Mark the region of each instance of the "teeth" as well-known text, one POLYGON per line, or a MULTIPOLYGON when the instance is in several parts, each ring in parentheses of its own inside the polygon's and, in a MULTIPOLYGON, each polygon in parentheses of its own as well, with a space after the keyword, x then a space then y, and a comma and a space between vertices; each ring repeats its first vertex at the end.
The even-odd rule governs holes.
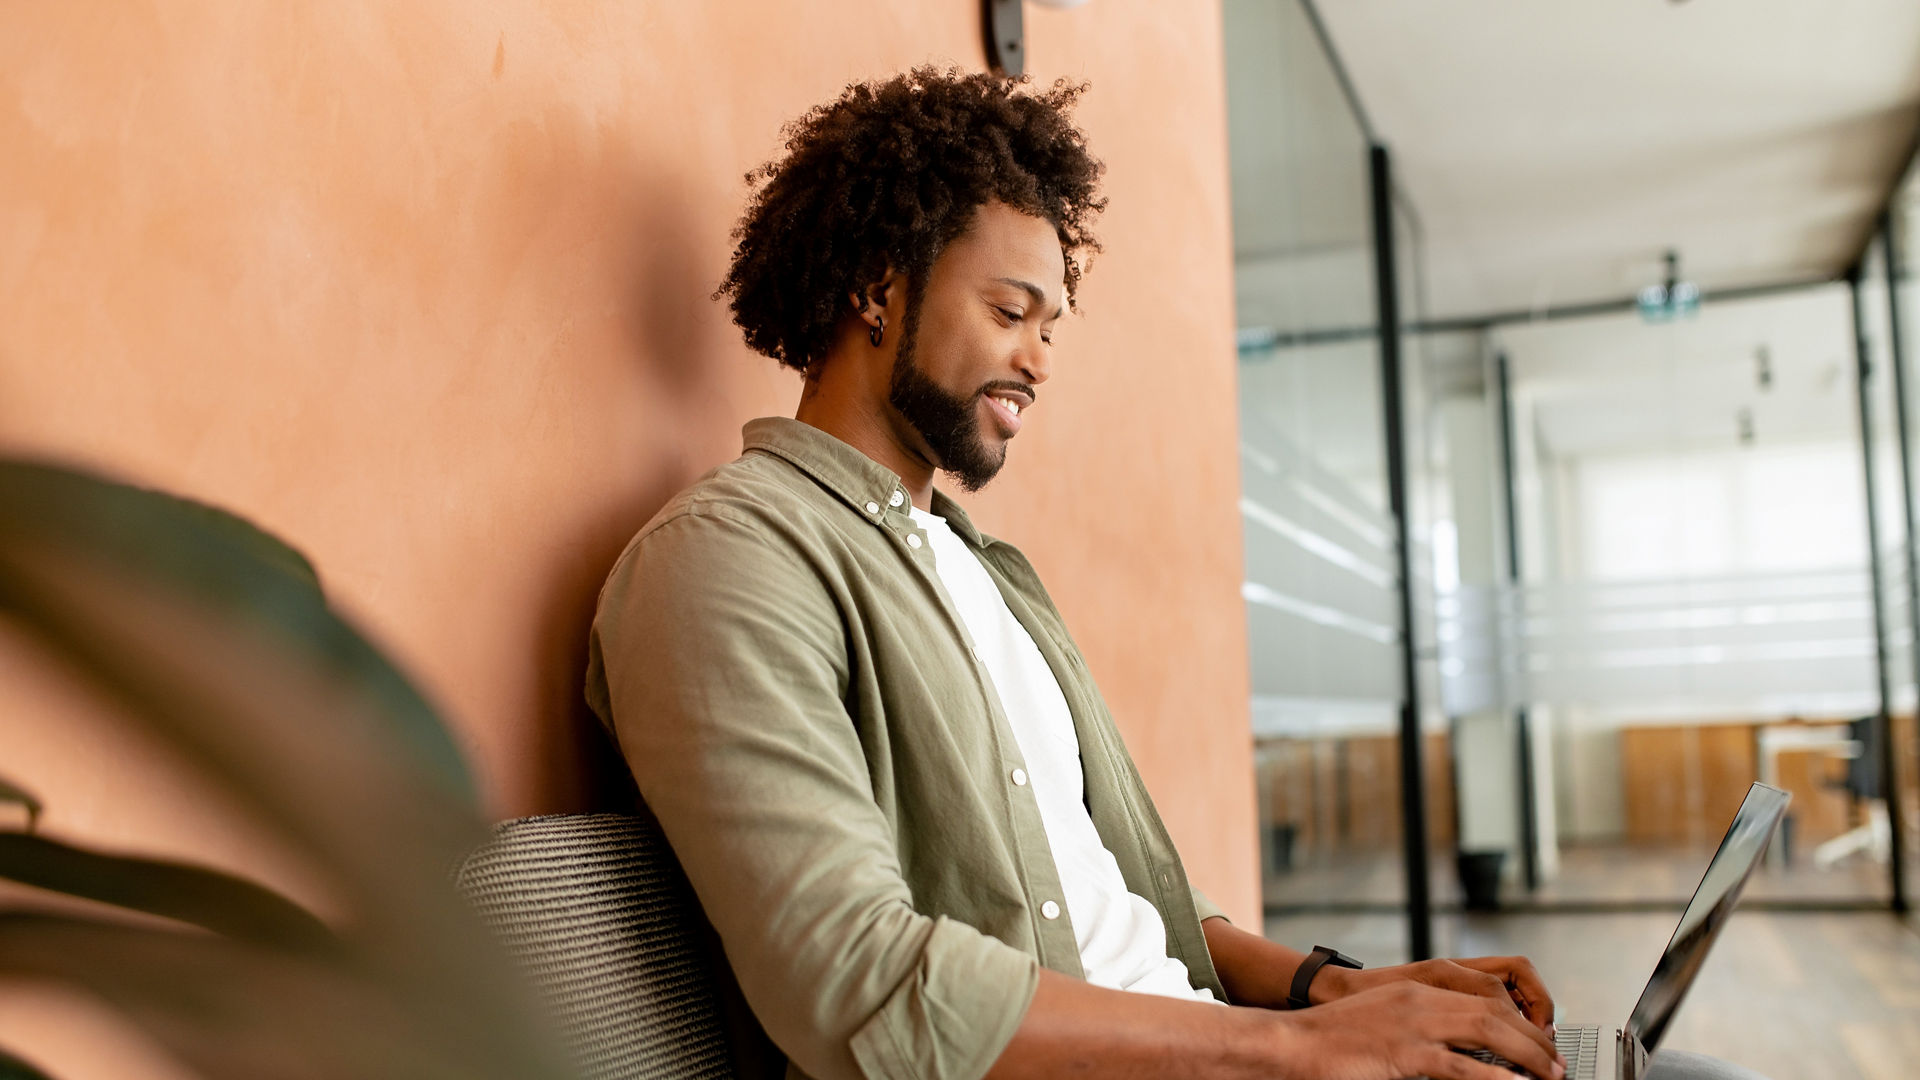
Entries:
POLYGON ((1008 409, 1013 415, 1018 416, 1021 410, 1020 405, 1016 402, 1008 400, 1006 403, 1008 409))

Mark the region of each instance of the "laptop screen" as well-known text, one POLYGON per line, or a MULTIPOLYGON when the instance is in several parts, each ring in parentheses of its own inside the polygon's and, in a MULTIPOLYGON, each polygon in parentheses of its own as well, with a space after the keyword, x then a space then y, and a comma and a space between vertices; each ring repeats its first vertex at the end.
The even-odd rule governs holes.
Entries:
POLYGON ((1788 792, 1756 782, 1750 789, 1684 913, 1651 978, 1629 1019, 1627 1029, 1649 1053, 1658 1043, 1706 957, 1712 943, 1736 905, 1743 886, 1765 850, 1790 798, 1788 792))

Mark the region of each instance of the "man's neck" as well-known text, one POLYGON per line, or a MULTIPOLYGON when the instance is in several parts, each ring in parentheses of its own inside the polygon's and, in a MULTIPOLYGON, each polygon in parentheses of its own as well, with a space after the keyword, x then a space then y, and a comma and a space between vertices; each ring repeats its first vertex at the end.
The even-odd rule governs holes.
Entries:
POLYGON ((830 363, 820 375, 806 380, 794 418, 837 438, 897 475, 914 506, 930 511, 934 466, 926 456, 909 445, 896 412, 884 401, 832 379, 830 363))

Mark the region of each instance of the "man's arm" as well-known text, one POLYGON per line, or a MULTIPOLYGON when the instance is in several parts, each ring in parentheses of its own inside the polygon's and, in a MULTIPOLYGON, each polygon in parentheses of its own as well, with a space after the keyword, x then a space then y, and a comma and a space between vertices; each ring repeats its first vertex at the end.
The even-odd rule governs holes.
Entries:
POLYGON ((1513 1080, 1511 1073, 1454 1052, 1451 1048, 1489 1049, 1551 1080, 1560 1080, 1565 1071, 1546 1038, 1504 1003, 1403 980, 1305 1011, 1286 1012, 1202 1003, 1103 988, 1050 971, 1042 971, 1039 986, 1017 1031, 986 1076, 991 1080, 1055 1080, 1062 1076, 1096 1075, 1105 1080, 1322 1080, 1392 1080, 1419 1075, 1441 1080, 1513 1080))
MULTIPOLYGON (((1538 1028, 1547 1029, 1553 1021, 1553 1004, 1535 968, 1525 957, 1491 957, 1459 960, 1441 959, 1360 971, 1330 966, 1321 968, 1308 989, 1309 1002, 1319 1005, 1397 981, 1410 981, 1510 1004, 1538 1028)), ((1209 950, 1231 1002, 1271 1009, 1286 1009, 1293 976, 1307 955, 1236 927, 1218 916, 1202 922, 1209 950)))
POLYGON ((875 801, 864 753, 843 700, 848 678, 844 625, 817 572, 763 526, 716 510, 659 523, 627 556, 610 577, 593 631, 592 662, 603 677, 619 746, 718 935, 748 1003, 775 1043, 808 1075, 825 1080, 973 1080, 984 1072, 1020 1022, 1038 979, 1037 960, 964 924, 917 913, 899 867, 892 830, 875 801))

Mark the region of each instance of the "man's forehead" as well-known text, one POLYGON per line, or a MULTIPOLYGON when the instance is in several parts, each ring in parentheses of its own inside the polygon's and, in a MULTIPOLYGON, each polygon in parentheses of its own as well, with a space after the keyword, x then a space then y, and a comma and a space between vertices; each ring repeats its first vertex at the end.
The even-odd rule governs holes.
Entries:
POLYGON ((1026 282, 1038 287, 1049 300, 1059 301, 1064 298, 1066 270, 1065 258, 1055 226, 1046 219, 1021 213, 997 202, 981 207, 969 229, 949 247, 949 253, 967 264, 967 268, 978 277, 1019 287, 1026 282))

